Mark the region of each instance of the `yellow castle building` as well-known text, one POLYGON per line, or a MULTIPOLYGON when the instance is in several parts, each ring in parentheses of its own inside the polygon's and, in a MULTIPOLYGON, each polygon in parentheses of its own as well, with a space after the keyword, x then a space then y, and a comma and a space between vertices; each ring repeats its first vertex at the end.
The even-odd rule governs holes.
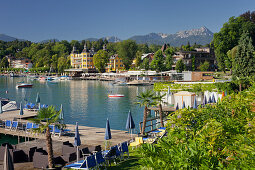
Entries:
POLYGON ((89 69, 94 69, 93 56, 95 54, 93 46, 92 48, 89 52, 86 47, 86 43, 84 44, 84 48, 82 52, 83 53, 78 54, 78 53, 75 46, 74 46, 72 51, 70 55, 71 63, 72 68, 89 69))
MULTIPOLYGON (((87 50, 86 44, 84 44, 84 48, 82 52, 83 53, 78 54, 78 53, 75 46, 74 46, 72 51, 70 55, 71 67, 75 69, 80 69, 95 70, 95 67, 93 61, 93 57, 95 53, 94 50, 93 46, 91 49, 92 50, 87 50)), ((122 59, 116 54, 109 58, 109 64, 108 62, 106 68, 106 72, 115 72, 119 70, 123 70, 124 69, 124 65, 122 59)), ((106 47, 106 45, 104 45, 103 48, 103 50, 107 50, 106 47)))

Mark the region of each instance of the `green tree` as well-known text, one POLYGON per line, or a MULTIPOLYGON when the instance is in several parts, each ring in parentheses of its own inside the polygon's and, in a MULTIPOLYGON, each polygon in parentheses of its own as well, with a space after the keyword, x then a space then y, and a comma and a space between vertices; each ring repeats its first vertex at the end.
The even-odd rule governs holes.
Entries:
POLYGON ((119 57, 123 60, 123 64, 124 64, 126 70, 128 70, 130 67, 132 63, 132 61, 135 57, 137 50, 137 45, 135 41, 131 40, 125 40, 121 42, 120 42, 118 46, 118 51, 117 49, 119 57))
MULTIPOLYGON (((239 41, 239 43, 237 47, 236 55, 234 59, 233 66, 233 75, 239 79, 241 80, 250 77, 254 76, 255 70, 255 64, 254 47, 252 44, 252 40, 248 33, 246 32, 244 33, 243 33, 239 41)), ((241 87, 241 84, 240 82, 240 86, 241 87)), ((240 90, 242 89, 240 88, 240 90)))
POLYGON ((9 63, 6 57, 3 57, 0 63, 0 68, 8 68, 9 67, 9 63))
POLYGON ((166 70, 172 70, 173 60, 172 55, 167 55, 165 61, 165 66, 166 70))
POLYGON ((224 24, 220 31, 220 32, 214 34, 213 41, 213 42, 215 49, 215 53, 217 57, 217 60, 219 68, 224 71, 227 68, 231 69, 232 67, 232 63, 230 58, 228 57, 227 52, 236 46, 237 46, 242 33, 247 31, 250 35, 255 35, 255 24, 249 21, 247 21, 242 17, 231 17, 228 22, 224 24))
POLYGON ((186 66, 185 65, 182 59, 178 60, 176 64, 176 68, 174 68, 178 71, 176 72, 180 72, 184 71, 186 66))
POLYGON ((144 58, 142 64, 141 65, 141 69, 149 70, 150 69, 149 60, 148 58, 144 58))
POLYGON ((168 55, 173 56, 175 54, 175 50, 176 51, 174 47, 168 47, 165 51, 165 55, 168 56, 168 55))
POLYGON ((204 63, 199 66, 200 71, 208 71, 209 69, 210 63, 207 61, 204 62, 204 63))
POLYGON ((195 56, 192 56, 192 71, 195 71, 196 70, 195 61, 195 56))
POLYGON ((57 54, 54 54, 51 59, 51 66, 53 70, 57 71, 58 67, 58 58, 57 54))
POLYGON ((66 57, 62 57, 58 58, 58 72, 62 73, 63 72, 66 67, 67 69, 67 62, 65 58, 66 57))
POLYGON ((161 127, 164 127, 163 117, 162 106, 163 101, 164 103, 163 99, 166 95, 167 94, 162 94, 161 96, 160 91, 159 93, 154 95, 153 99, 158 106, 159 110, 160 121, 161 123, 161 127))
POLYGON ((135 62, 135 66, 136 68, 140 68, 140 66, 142 63, 141 57, 143 53, 141 51, 137 51, 136 56, 135 62))
POLYGON ((143 123, 142 130, 141 134, 144 135, 146 124, 148 111, 148 107, 152 105, 155 105, 155 101, 154 103, 153 98, 154 95, 152 91, 153 90, 146 90, 146 91, 139 94, 139 96, 137 96, 137 100, 136 104, 140 105, 140 107, 144 107, 143 119, 143 123))
POLYGON ((160 71, 166 70, 165 69, 164 60, 164 56, 162 51, 160 50, 159 50, 154 54, 153 59, 150 65, 150 68, 157 71, 157 72, 160 71))
POLYGON ((48 158, 49 168, 54 168, 53 155, 52 139, 51 136, 50 129, 49 125, 55 125, 57 122, 59 118, 60 111, 57 111, 54 106, 50 106, 47 108, 43 108, 39 110, 36 118, 32 119, 33 122, 37 124, 39 124, 39 128, 35 129, 35 131, 40 132, 46 131, 45 135, 46 139, 46 143, 48 155, 48 158))
POLYGON ((106 66, 109 60, 107 51, 101 50, 99 50, 93 57, 93 61, 95 66, 99 71, 100 73, 104 72, 106 66))

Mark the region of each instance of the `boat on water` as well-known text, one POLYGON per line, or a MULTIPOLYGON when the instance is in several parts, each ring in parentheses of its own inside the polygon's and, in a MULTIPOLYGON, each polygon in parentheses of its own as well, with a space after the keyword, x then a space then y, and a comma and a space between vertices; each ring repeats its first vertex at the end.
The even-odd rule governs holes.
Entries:
POLYGON ((125 82, 116 82, 112 84, 115 84, 113 85, 120 86, 127 86, 127 83, 125 82))
POLYGON ((108 97, 111 98, 115 98, 124 97, 124 94, 109 94, 108 97))
POLYGON ((20 83, 16 85, 16 88, 32 88, 33 84, 24 83, 20 83))

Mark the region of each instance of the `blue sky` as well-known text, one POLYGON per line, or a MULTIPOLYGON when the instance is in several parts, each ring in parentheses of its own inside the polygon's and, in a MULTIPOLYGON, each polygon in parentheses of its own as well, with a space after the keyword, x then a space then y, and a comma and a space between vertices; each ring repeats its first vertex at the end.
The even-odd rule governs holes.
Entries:
POLYGON ((207 0, 0 0, 0 32, 15 37, 35 41, 39 41, 47 39, 56 38, 60 40, 81 40, 87 38, 99 38, 105 36, 116 36, 122 39, 126 39, 134 35, 142 35, 153 32, 174 33, 178 31, 199 28, 204 25, 213 32, 218 32, 224 23, 232 16, 237 16, 249 10, 253 12, 255 5, 255 0, 215 0, 211 1, 207 0))

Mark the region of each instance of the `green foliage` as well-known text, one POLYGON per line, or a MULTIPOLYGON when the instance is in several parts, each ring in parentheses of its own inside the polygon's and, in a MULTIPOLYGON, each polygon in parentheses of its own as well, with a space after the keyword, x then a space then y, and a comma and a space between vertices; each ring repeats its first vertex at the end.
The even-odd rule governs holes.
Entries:
POLYGON ((0 62, 0 68, 5 68, 9 67, 9 63, 6 57, 2 58, 2 60, 0 62))
POLYGON ((176 68, 174 68, 178 71, 176 72, 181 72, 185 70, 185 65, 182 59, 181 59, 179 60, 178 60, 176 64, 176 68))
POLYGON ((119 57, 123 60, 123 64, 124 64, 126 70, 128 70, 130 67, 132 63, 132 61, 135 57, 137 50, 137 45, 135 41, 129 40, 125 40, 121 42, 118 45, 118 53, 119 57))
POLYGON ((57 109, 53 106, 49 106, 48 108, 42 108, 39 110, 37 115, 36 118, 31 119, 33 122, 40 125, 40 128, 35 130, 38 130, 42 132, 50 125, 54 124, 58 122, 59 118, 60 111, 56 110, 57 109))
POLYGON ((180 109, 169 116, 167 127, 168 135, 160 140, 159 140, 158 144, 143 144, 138 150, 142 157, 139 162, 140 162, 142 168, 155 169, 255 169, 255 162, 254 158, 255 154, 254 150, 255 146, 255 120, 254 116, 255 84, 248 90, 242 93, 229 95, 214 105, 209 104, 202 108, 196 109, 180 109))
POLYGON ((164 58, 163 54, 161 50, 158 50, 154 55, 153 59, 150 65, 150 67, 152 70, 161 71, 165 70, 164 58))
POLYGON ((101 50, 99 50, 93 57, 93 62, 96 68, 98 69, 100 73, 104 72, 106 66, 109 60, 107 51, 101 50))
POLYGON ((233 93, 238 91, 238 83, 234 82, 217 83, 207 84, 201 84, 203 83, 195 84, 176 84, 169 82, 170 83, 162 82, 158 82, 154 84, 154 91, 166 91, 168 90, 168 86, 173 92, 182 91, 188 91, 198 93, 198 92, 211 91, 217 91, 221 92, 224 91, 228 91, 228 93, 233 93))
POLYGON ((254 76, 255 70, 255 59, 254 48, 252 44, 252 40, 251 37, 249 37, 248 33, 243 33, 240 39, 239 43, 237 47, 236 55, 234 59, 233 66, 233 75, 240 78, 245 78, 250 76, 254 76))
POLYGON ((137 51, 136 56, 135 62, 135 66, 136 68, 140 68, 140 67, 142 63, 141 56, 142 56, 142 52, 141 51, 137 51))
POLYGON ((196 70, 195 61, 195 56, 192 56, 192 71, 195 71, 196 70))
POLYGON ((208 71, 209 69, 210 63, 207 61, 204 62, 204 63, 199 66, 199 69, 202 71, 208 71))
POLYGON ((149 70, 150 66, 149 63, 149 59, 148 58, 144 58, 140 68, 142 69, 149 70))
POLYGON ((228 57, 227 52, 233 48, 238 45, 238 42, 243 32, 247 32, 252 35, 253 39, 255 38, 255 30, 255 24, 251 22, 246 20, 242 17, 231 17, 228 22, 225 23, 221 29, 220 32, 214 34, 213 41, 215 49, 215 53, 217 58, 218 65, 221 70, 225 71, 226 68, 232 68, 232 65, 231 58, 228 57))

